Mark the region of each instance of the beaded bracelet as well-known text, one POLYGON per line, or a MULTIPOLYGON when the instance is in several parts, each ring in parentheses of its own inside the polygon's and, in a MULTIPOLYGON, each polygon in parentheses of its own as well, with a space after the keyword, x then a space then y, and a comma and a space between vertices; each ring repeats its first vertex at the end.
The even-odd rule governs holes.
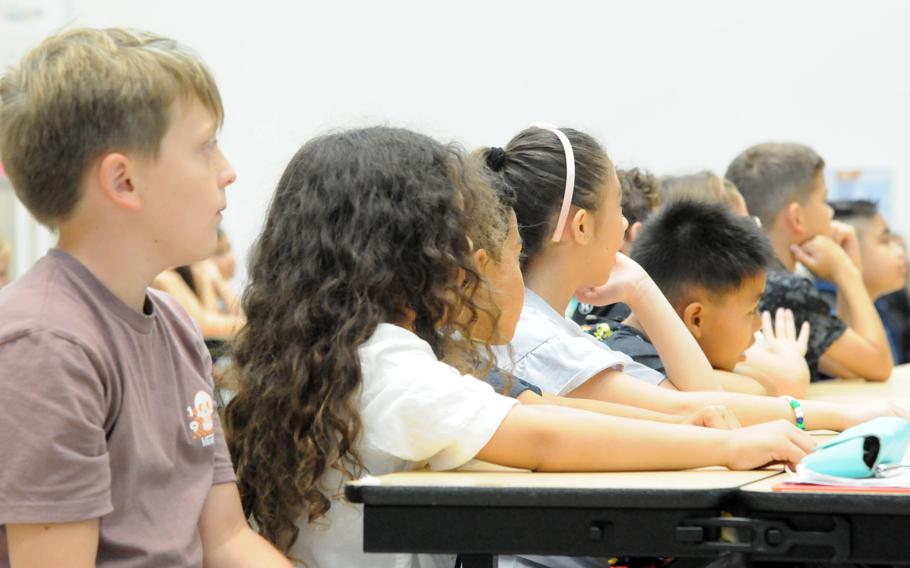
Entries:
POLYGON ((798 428, 805 431, 805 420, 803 411, 800 403, 793 397, 785 395, 778 397, 787 401, 792 409, 795 415, 795 423, 798 428))

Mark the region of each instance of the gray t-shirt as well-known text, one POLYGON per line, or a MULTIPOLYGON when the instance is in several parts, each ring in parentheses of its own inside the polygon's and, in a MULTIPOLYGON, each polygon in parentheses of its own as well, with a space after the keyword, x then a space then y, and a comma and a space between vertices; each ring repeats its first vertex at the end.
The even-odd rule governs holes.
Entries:
POLYGON ((210 360, 198 328, 170 296, 149 289, 143 313, 136 312, 119 299, 77 260, 62 251, 52 250, 21 278, 0 292, 0 451, 0 567, 9 566, 5 525, 13 523, 59 523, 101 518, 97 565, 105 567, 164 566, 202 566, 202 551, 197 526, 201 511, 212 486, 235 479, 213 399, 210 360))

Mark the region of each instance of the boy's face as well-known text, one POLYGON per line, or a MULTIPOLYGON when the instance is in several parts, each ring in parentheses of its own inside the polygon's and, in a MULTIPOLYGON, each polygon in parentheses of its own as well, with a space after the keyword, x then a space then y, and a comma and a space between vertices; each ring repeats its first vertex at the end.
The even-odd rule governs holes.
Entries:
POLYGON ((819 235, 830 236, 832 232, 831 221, 833 217, 833 210, 827 203, 828 193, 823 173, 821 170, 817 175, 815 181, 815 186, 806 201, 801 204, 803 226, 804 230, 799 242, 805 242, 819 235))
POLYGON ((524 284, 520 266, 520 259, 522 247, 515 214, 511 212, 508 235, 502 249, 499 262, 490 259, 482 266, 478 267, 480 273, 486 282, 490 292, 482 291, 475 300, 480 305, 494 310, 498 309, 500 313, 495 334, 490 323, 483 314, 471 332, 472 338, 479 341, 491 340, 498 344, 507 344, 513 338, 522 309, 524 297, 524 284))
POLYGON ((692 309, 694 303, 689 303, 683 310, 683 318, 714 369, 732 371, 737 364, 744 360, 744 353, 754 342, 754 333, 762 326, 758 305, 764 291, 766 274, 763 272, 744 280, 738 289, 722 294, 713 294, 702 291, 697 292, 695 300, 700 304, 700 314, 697 318, 688 314, 692 309))
POLYGON ((905 285, 907 274, 907 261, 904 249, 891 233, 882 215, 876 214, 861 232, 860 243, 862 262, 862 272, 864 283, 873 299, 883 294, 900 289, 905 285))
POLYGON ((217 245, 217 229, 226 206, 225 187, 235 180, 235 173, 217 145, 216 135, 217 125, 211 112, 194 97, 190 100, 175 102, 173 109, 173 119, 161 142, 158 156, 136 160, 133 179, 142 198, 141 229, 148 235, 163 263, 170 266, 188 264, 211 256, 217 245))

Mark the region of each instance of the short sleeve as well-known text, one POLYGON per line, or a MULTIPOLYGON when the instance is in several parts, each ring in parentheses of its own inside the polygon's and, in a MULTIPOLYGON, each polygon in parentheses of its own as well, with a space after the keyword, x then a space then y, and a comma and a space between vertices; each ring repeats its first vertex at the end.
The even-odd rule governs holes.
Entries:
POLYGON ((495 393, 491 386, 476 378, 459 374, 455 369, 441 362, 435 361, 412 366, 406 371, 385 373, 380 382, 369 387, 369 399, 364 401, 362 416, 365 443, 400 459, 413 462, 428 462, 431 468, 438 470, 454 469, 471 460, 487 444, 517 401, 495 393))
MULTIPOLYGON (((232 482, 236 480, 232 462, 220 418, 222 409, 219 404, 218 412, 215 413, 214 422, 214 444, 213 485, 232 482)), ((217 391, 218 387, 214 384, 213 363, 211 353, 196 322, 187 316, 181 309, 177 313, 183 317, 186 324, 194 328, 198 355, 204 366, 204 375, 213 390, 213 399, 217 401, 222 400, 217 391)))
POLYGON ((33 332, 0 343, 0 367, 3 371, 0 381, 0 452, 3 456, 3 464, 0 468, 0 524, 46 522, 72 522, 100 517, 111 511, 111 476, 105 430, 108 404, 105 394, 111 390, 103 384, 102 375, 83 347, 49 332, 33 332))
POLYGON ((231 458, 221 424, 219 413, 215 414, 215 427, 214 460, 213 485, 232 482, 236 479, 231 458))
POLYGON ((810 280, 784 272, 777 271, 769 273, 765 293, 760 304, 760 310, 773 312, 779 308, 788 308, 793 311, 797 327, 801 326, 803 322, 808 321, 810 325, 810 337, 806 358, 813 380, 817 379, 819 359, 827 350, 847 329, 846 324, 830 311, 830 306, 822 297, 810 280))
POLYGON ((539 395, 543 394, 541 389, 535 385, 514 376, 510 377, 502 371, 494 368, 488 372, 485 380, 497 393, 502 394, 511 398, 516 398, 524 392, 529 390, 539 395))
POLYGON ((624 370, 625 365, 631 362, 630 358, 598 344, 595 339, 583 336, 570 337, 556 336, 542 343, 515 362, 513 374, 538 386, 545 392, 562 395, 572 391, 599 373, 607 369, 624 370))

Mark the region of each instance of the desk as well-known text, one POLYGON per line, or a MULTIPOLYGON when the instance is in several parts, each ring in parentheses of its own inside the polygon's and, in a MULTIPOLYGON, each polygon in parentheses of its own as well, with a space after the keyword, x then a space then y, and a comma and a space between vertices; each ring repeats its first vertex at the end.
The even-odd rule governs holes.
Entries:
MULTIPOLYGON (((774 493, 771 488, 790 476, 779 469, 742 472, 708 468, 693 471, 579 474, 428 472, 400 473, 353 482, 345 488, 349 500, 364 504, 364 548, 369 552, 461 553, 466 568, 492 568, 496 554, 671 556, 682 558, 711 558, 726 550, 739 551, 755 559, 910 563, 910 495, 851 495, 828 493, 774 493), (729 543, 718 540, 721 527, 738 527, 741 542, 729 543)), ((910 399, 910 365, 903 365, 885 384, 838 380, 810 385, 810 398, 837 401, 910 399)))
POLYGON ((706 532, 690 524, 690 518, 716 518, 731 505, 738 487, 781 474, 780 468, 735 473, 718 467, 698 470, 674 472, 562 474, 540 473, 506 473, 418 472, 393 474, 352 483, 345 488, 348 500, 364 503, 364 548, 369 552, 461 553, 466 567, 492 567, 496 554, 522 553, 527 554, 599 556, 611 555, 715 557, 719 549, 693 538, 706 532))
POLYGON ((910 363, 895 367, 890 380, 883 382, 871 382, 860 379, 835 379, 817 382, 810 384, 807 398, 833 402, 847 402, 851 403, 880 400, 893 400, 910 403, 910 363))
MULTIPOLYGON (((737 496, 737 508, 751 519, 765 520, 779 525, 785 522, 786 526, 777 530, 798 530, 803 532, 795 538, 782 538, 790 542, 787 550, 771 550, 776 555, 785 554, 795 560, 809 560, 827 552, 840 561, 910 563, 910 494, 850 494, 823 492, 774 492, 773 487, 794 478, 795 474, 786 472, 740 487, 737 496)), ((910 463, 910 448, 902 461, 910 463)), ((759 553, 752 556, 757 559, 769 558, 759 553)))

